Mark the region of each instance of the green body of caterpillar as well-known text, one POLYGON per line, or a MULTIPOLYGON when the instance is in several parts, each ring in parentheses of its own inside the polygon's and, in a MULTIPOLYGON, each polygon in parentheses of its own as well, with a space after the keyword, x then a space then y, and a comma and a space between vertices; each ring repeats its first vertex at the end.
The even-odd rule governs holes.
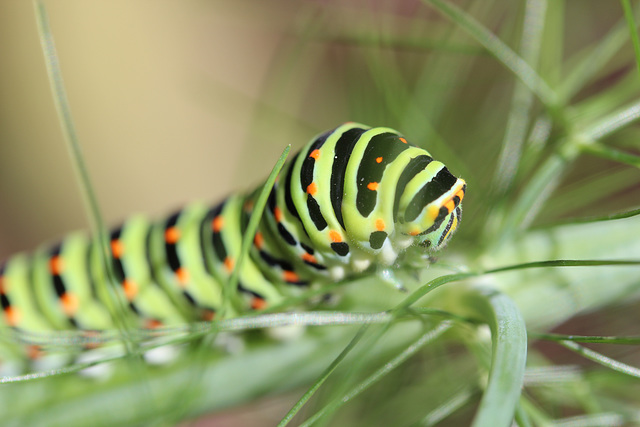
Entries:
MULTIPOLYGON (((250 255, 239 273, 239 298, 235 298, 234 311, 238 313, 275 304, 294 288, 344 278, 374 266, 391 266, 406 248, 416 244, 434 251, 443 246, 460 222, 465 182, 454 177, 440 162, 433 160, 427 151, 409 144, 400 134, 388 128, 370 128, 354 123, 347 123, 314 139, 286 164, 272 192, 258 229, 250 255)), ((193 203, 163 221, 152 223, 141 217, 133 217, 111 233, 112 269, 136 327, 147 328, 212 318, 221 307, 223 284, 229 279, 240 250, 241 240, 259 189, 252 194, 231 196, 213 208, 193 203)), ((0 269, 0 296, 4 325, 19 330, 39 333, 74 328, 93 331, 114 328, 103 284, 107 277, 96 242, 81 234, 73 234, 56 247, 41 250, 32 255, 19 255, 7 261, 0 269)), ((21 357, 35 357, 33 349, 22 344, 2 351, 21 357)))

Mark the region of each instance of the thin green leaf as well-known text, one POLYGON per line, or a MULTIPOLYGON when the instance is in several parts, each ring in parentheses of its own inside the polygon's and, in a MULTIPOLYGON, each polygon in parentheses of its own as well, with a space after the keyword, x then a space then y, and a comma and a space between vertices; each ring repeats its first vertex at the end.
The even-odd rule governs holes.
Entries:
POLYGON ((433 426, 454 413, 466 405, 477 392, 477 391, 469 387, 467 387, 457 392, 454 396, 453 396, 428 413, 421 421, 415 424, 417 426, 433 426))
POLYGON ((127 337, 129 326, 125 320, 129 318, 129 312, 126 308, 126 302, 123 295, 117 291, 117 282, 111 268, 110 248, 108 242, 106 229, 83 156, 67 97, 62 75, 46 9, 42 2, 38 1, 34 3, 39 36, 44 55, 47 72, 55 106, 62 129, 67 149, 80 185, 80 189, 92 229, 99 243, 102 264, 107 277, 104 284, 110 304, 106 304, 114 324, 121 334, 122 341, 128 353, 133 354, 137 352, 136 346, 130 343, 127 337))
POLYGON ((637 69, 640 76, 640 42, 638 38, 635 21, 632 8, 629 0, 620 0, 623 8, 625 19, 628 25, 629 33, 634 49, 635 56, 637 69))
POLYGON ((357 333, 340 354, 334 360, 321 375, 294 405, 282 419, 278 425, 278 427, 283 427, 289 424, 289 423, 293 418, 311 398, 320 387, 335 370, 338 366, 357 344, 363 336, 368 326, 364 325, 357 333))
POLYGON ((362 382, 350 392, 339 399, 337 399, 326 405, 307 420, 299 426, 303 427, 309 427, 325 415, 333 412, 363 392, 420 350, 425 345, 439 337, 453 325, 449 322, 442 322, 436 327, 423 335, 411 345, 375 372, 362 382))
MULTIPOLYGON (((519 166, 527 132, 530 112, 533 102, 533 95, 522 81, 517 81, 515 85, 503 140, 494 178, 493 188, 498 196, 502 195, 511 186, 519 166)), ((521 38, 520 53, 523 60, 534 70, 537 66, 545 20, 545 16, 547 4, 546 0, 527 0, 526 5, 524 23, 521 38)))
POLYGON ((393 314, 397 315, 408 308, 428 293, 445 284, 466 279, 475 275, 475 273, 459 273, 457 274, 445 275, 436 278, 414 291, 391 311, 393 314))
POLYGON ((545 333, 529 333, 532 338, 549 340, 554 341, 566 341, 590 343, 604 343, 609 344, 632 345, 636 345, 640 344, 640 336, 621 337, 617 336, 583 336, 569 335, 545 333))
POLYGON ((555 427, 597 427, 604 426, 611 427, 628 425, 625 419, 622 415, 615 413, 599 413, 597 414, 591 414, 562 418, 549 423, 550 426, 555 427))
POLYGON ((566 104, 580 90, 591 81, 594 75, 603 69, 606 65, 610 63, 611 59, 628 40, 628 31, 626 26, 624 20, 620 20, 605 36, 598 39, 591 45, 586 46, 583 52, 580 53, 581 58, 571 58, 566 62, 570 64, 576 64, 569 71, 558 87, 557 92, 562 104, 566 104))
POLYGON ((636 378, 640 378, 640 369, 634 367, 615 360, 610 358, 590 349, 584 347, 572 341, 561 341, 560 344, 569 349, 572 350, 586 358, 613 370, 619 372, 629 375, 636 378))
POLYGON ((550 260, 548 261, 542 261, 525 263, 496 268, 486 271, 485 274, 490 274, 508 271, 535 268, 560 267, 575 267, 598 266, 617 266, 640 265, 640 260, 550 260))
POLYGON ((527 335, 524 320, 514 302, 507 296, 491 289, 477 288, 465 295, 465 301, 467 306, 474 309, 489 326, 491 330, 492 348, 492 358, 488 381, 486 388, 473 421, 473 426, 503 426, 510 425, 513 419, 523 383, 527 353, 527 335))
POLYGON ((529 416, 528 412, 523 408, 522 401, 522 397, 516 409, 515 420, 518 426, 523 427, 532 427, 534 426, 533 422, 529 416))
POLYGON ((605 215, 601 216, 582 218, 571 218, 564 221, 558 222, 544 226, 543 228, 550 228, 562 225, 566 225, 601 222, 606 221, 616 220, 628 218, 640 215, 640 208, 618 213, 605 215))
POLYGON ((315 40, 331 44, 340 44, 351 45, 359 47, 365 47, 369 46, 423 52, 440 51, 444 52, 475 56, 488 56, 486 49, 473 45, 455 42, 443 41, 439 39, 413 38, 403 36, 401 37, 394 34, 390 34, 380 38, 376 37, 370 33, 354 32, 352 28, 345 28, 346 32, 339 34, 328 34, 316 36, 315 40))
MULTIPOLYGON (((237 295, 237 289, 239 274, 240 270, 252 243, 264 210, 269 195, 291 149, 289 144, 283 151, 275 164, 262 189, 256 201, 246 230, 244 234, 240 253, 236 264, 230 278, 222 288, 222 305, 220 310, 217 314, 220 320, 225 320, 228 311, 233 297, 237 295)), ((203 368, 205 364, 207 354, 212 347, 217 336, 217 331, 213 329, 213 333, 207 334, 199 344, 193 354, 193 362, 194 366, 203 368)), ((182 394, 180 399, 175 403, 176 412, 173 415, 176 420, 181 419, 188 409, 188 405, 184 403, 193 399, 198 392, 198 387, 191 387, 188 392, 182 394)), ((198 369, 191 371, 191 382, 196 385, 201 379, 198 374, 198 369)))
MULTIPOLYGON (((248 254, 263 214, 269 195, 278 176, 291 150, 291 145, 287 145, 278 159, 267 179, 254 205, 253 210, 243 237, 240 254, 228 282, 224 285, 222 300, 229 301, 231 295, 236 295, 239 276, 242 266, 248 254)), ((227 308, 226 303, 218 316, 222 319, 225 317, 224 312, 227 308)))
POLYGON ((553 110, 557 105, 558 99, 556 94, 540 76, 528 64, 497 37, 483 26, 471 16, 453 4, 440 0, 423 0, 423 2, 428 2, 433 5, 438 10, 454 22, 462 27, 506 67, 510 70, 534 93, 535 93, 543 104, 553 110))
POLYGON ((601 139, 634 122, 640 118, 640 100, 628 106, 621 108, 601 119, 591 126, 586 127, 584 131, 581 132, 578 139, 581 141, 593 141, 601 139))
MULTIPOLYGON (((614 169, 605 169, 596 172, 562 187, 563 191, 561 197, 555 197, 549 200, 546 206, 546 212, 553 212, 554 216, 564 218, 541 226, 543 228, 547 228, 555 224, 561 224, 574 223, 585 222, 591 222, 589 217, 583 219, 570 217, 585 208, 591 207, 603 202, 608 197, 612 195, 607 192, 599 192, 593 191, 594 188, 611 189, 623 189, 635 182, 638 176, 638 171, 631 168, 616 168, 614 169)), ((603 218, 607 219, 607 214, 603 218)))
POLYGON ((596 156, 602 158, 630 165, 635 167, 640 168, 640 156, 624 152, 597 142, 596 143, 586 144, 581 147, 582 151, 596 156))
MULTIPOLYGON (((537 170, 535 174, 529 181, 528 185, 516 201, 511 207, 504 221, 502 222, 500 231, 494 239, 496 244, 500 244, 518 232, 527 228, 535 218, 546 201, 557 187, 564 172, 568 164, 567 156, 553 155, 537 170)), ((490 238, 496 233, 491 233, 490 238)), ((575 157, 575 153, 571 156, 575 157)))

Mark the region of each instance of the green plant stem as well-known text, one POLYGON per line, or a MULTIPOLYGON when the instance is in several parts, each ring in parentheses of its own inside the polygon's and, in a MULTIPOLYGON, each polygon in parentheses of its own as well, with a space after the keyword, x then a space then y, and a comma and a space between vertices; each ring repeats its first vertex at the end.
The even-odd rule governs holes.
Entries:
POLYGON ((101 259, 107 279, 105 284, 106 294, 109 299, 109 311, 114 324, 120 331, 122 338, 122 342, 129 354, 137 353, 137 348, 127 339, 128 331, 128 326, 124 320, 127 316, 126 303, 117 291, 117 286, 111 267, 110 251, 108 242, 106 229, 83 157, 72 116, 67 97, 46 9, 41 2, 36 2, 35 5, 38 28, 47 71, 54 102, 62 129, 66 146, 71 158, 73 167, 76 173, 92 230, 99 243, 101 259))
POLYGON ((572 350, 586 358, 613 370, 636 378, 640 378, 640 369, 634 367, 615 360, 580 345, 572 341, 561 341, 560 344, 569 349, 572 350))
POLYGON ((333 412, 360 394, 385 376, 394 369, 420 350, 425 345, 440 336, 452 326, 450 322, 442 322, 435 328, 427 332, 412 344, 382 367, 377 370, 371 375, 357 386, 350 392, 342 397, 326 405, 301 425, 299 427, 308 427, 312 425, 326 414, 333 412))
POLYGON ((638 38, 638 33, 637 33, 635 20, 633 15, 633 11, 629 0, 620 0, 623 8, 625 19, 628 25, 629 33, 633 46, 635 55, 637 70, 640 76, 640 42, 638 38))
POLYGON ((525 367, 527 355, 527 339, 526 326, 520 313, 512 300, 505 295, 490 289, 482 288, 474 288, 462 298, 466 306, 476 312, 491 328, 492 354, 491 365, 487 385, 472 425, 476 427, 485 426, 509 426, 512 422, 520 396, 520 392, 523 384, 525 367))

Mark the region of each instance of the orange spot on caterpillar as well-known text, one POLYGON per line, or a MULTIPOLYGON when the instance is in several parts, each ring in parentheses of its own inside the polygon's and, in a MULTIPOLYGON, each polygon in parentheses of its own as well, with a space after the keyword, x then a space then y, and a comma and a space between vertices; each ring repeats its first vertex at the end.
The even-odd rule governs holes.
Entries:
POLYGON ((64 265, 62 257, 58 255, 52 257, 49 261, 49 269, 52 275, 60 275, 64 268, 64 265))
POLYGON ((282 212, 279 207, 276 206, 274 209, 274 216, 276 221, 279 222, 282 220, 282 212))
POLYGON ((375 222, 375 226, 377 231, 383 231, 385 228, 385 224, 384 220, 379 218, 375 222))
POLYGON ((317 193, 317 186, 315 182, 310 183, 307 188, 307 193, 313 196, 317 193))
POLYGON ((17 326, 19 323, 21 319, 21 315, 20 311, 16 308, 11 306, 9 306, 4 309, 4 313, 6 322, 9 326, 17 326))
POLYGON ((63 312, 69 317, 73 316, 77 311, 79 307, 79 301, 78 296, 70 292, 66 292, 60 296, 60 300, 62 307, 63 312))
POLYGON ((122 282, 122 286, 126 297, 129 301, 132 301, 137 295, 139 291, 139 288, 136 282, 132 280, 126 279, 122 282))
POLYGON ((402 143, 407 144, 407 140, 405 138, 401 137, 399 139, 402 143))
POLYGON ((383 157, 378 157, 375 159, 377 163, 381 163, 383 161, 383 157))
POLYGON ((217 215, 212 221, 212 231, 216 233, 218 233, 222 230, 224 223, 224 219, 221 215, 217 215))
POLYGON ((113 239, 110 243, 111 249, 112 254, 115 259, 120 259, 124 252, 124 246, 121 241, 117 239, 113 239))
POLYGON ((332 241, 333 242, 337 243, 342 242, 342 238, 341 234, 334 230, 332 230, 329 232, 329 236, 332 241))
POLYGON ((372 191, 376 191, 378 187, 378 183, 376 182, 370 182, 367 186, 368 189, 372 191))
POLYGON ((187 284, 188 284, 190 276, 188 271, 185 267, 180 267, 175 271, 175 275, 180 285, 183 287, 187 284))
POLYGON ((298 282, 300 279, 298 275, 298 274, 293 271, 284 270, 282 275, 285 282, 291 282, 289 283, 298 282))
POLYGON ((177 227, 173 226, 165 230, 165 242, 170 244, 174 244, 179 240, 180 236, 180 231, 177 227))
POLYGON ((254 239, 254 244, 258 249, 262 249, 264 243, 264 239, 262 233, 258 232, 256 232, 254 239))
POLYGON ((464 189, 462 189, 458 191, 455 195, 456 196, 460 199, 461 202, 464 197, 465 193, 464 189))
POLYGON ((310 153, 309 157, 313 158, 317 161, 320 156, 320 151, 319 149, 315 149, 310 153))
POLYGON ((145 322, 145 323, 144 327, 148 329, 156 329, 163 326, 163 324, 160 320, 154 319, 147 319, 145 322))
POLYGON ((231 273, 233 270, 235 263, 232 257, 226 257, 224 261, 224 266, 227 271, 227 272, 231 273))
POLYGON ((456 207, 455 203, 452 198, 451 200, 444 204, 444 207, 450 212, 456 207))
POLYGON ((30 345, 26 346, 26 351, 28 358, 34 360, 39 358, 42 357, 43 353, 39 346, 35 345, 30 345))
POLYGON ((261 310, 267 307, 267 302, 263 299, 258 297, 254 297, 252 300, 251 304, 251 308, 255 310, 261 310))
POLYGON ((409 235, 414 236, 415 236, 421 233, 420 232, 419 230, 413 230, 409 232, 409 235))
POLYGON ((203 310, 203 311, 201 316, 203 321, 210 321, 214 320, 215 316, 215 311, 207 309, 203 310))
POLYGON ((301 258, 305 261, 313 263, 317 263, 316 257, 308 253, 303 253, 305 254, 302 254, 301 258))

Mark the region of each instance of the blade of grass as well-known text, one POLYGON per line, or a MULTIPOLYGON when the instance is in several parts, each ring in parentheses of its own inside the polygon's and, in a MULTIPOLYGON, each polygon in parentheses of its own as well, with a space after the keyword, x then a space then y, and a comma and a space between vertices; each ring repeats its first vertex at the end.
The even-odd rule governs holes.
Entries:
POLYGON ((126 309, 126 303, 121 295, 117 290, 117 284, 111 268, 110 252, 106 230, 92 184, 85 163, 68 101, 47 12, 45 6, 39 1, 34 3, 39 35, 44 55, 46 68, 55 105, 64 136, 65 141, 80 187, 80 191, 88 213, 88 217, 94 234, 99 243, 102 265, 107 277, 105 285, 110 304, 106 304, 114 324, 121 334, 123 343, 128 353, 133 354, 137 352, 136 346, 131 344, 127 338, 128 324, 123 320, 128 318, 129 313, 126 309))
POLYGON ((599 222, 615 220, 628 218, 640 215, 640 207, 629 211, 601 216, 596 217, 578 218, 571 218, 566 221, 554 223, 542 228, 550 228, 555 227, 561 225, 568 225, 599 222))
MULTIPOLYGON (((256 233, 270 193, 277 178, 291 150, 291 145, 287 145, 277 161, 268 177, 260 194, 256 201, 242 240, 241 250, 228 282, 224 285, 222 300, 229 301, 232 294, 236 296, 239 276, 242 266, 248 254, 256 233)), ((228 307, 225 303, 219 317, 225 319, 225 312, 228 307)))
MULTIPOLYGON (((241 266, 240 262, 245 259, 255 235, 265 207, 269 195, 291 149, 289 144, 284 150, 276 162, 261 191, 256 201, 246 230, 244 235, 238 260, 229 280, 222 288, 222 305, 217 317, 222 320, 225 320, 226 314, 230 308, 230 302, 232 298, 237 292, 238 277, 241 266)), ((218 332, 214 330, 213 332, 205 335, 193 353, 192 358, 194 366, 199 367, 204 367, 206 356, 213 344, 218 332)), ((174 407, 173 419, 177 421, 181 419, 188 412, 189 408, 188 402, 198 393, 199 388, 195 386, 189 388, 189 391, 182 394, 180 399, 176 399, 174 407)), ((191 383, 196 384, 201 380, 198 374, 198 368, 191 371, 191 383)))
POLYGON ((404 350, 402 352, 376 371, 351 391, 339 399, 335 399, 300 425, 302 427, 308 427, 312 425, 321 418, 333 412, 363 392, 404 362, 410 357, 416 353, 425 345, 439 337, 453 325, 447 321, 441 323, 436 327, 423 335, 411 345, 404 350))
POLYGON ((476 273, 460 273, 456 274, 451 274, 438 277, 430 281, 413 292, 399 304, 391 310, 392 314, 396 315, 400 314, 428 293, 441 286, 453 282, 463 280, 476 275, 476 273))
POLYGON ((566 76, 557 88, 557 92, 561 101, 561 105, 567 104, 573 96, 587 84, 588 84, 596 73, 601 70, 610 62, 612 57, 616 54, 628 39, 628 31, 626 26, 624 20, 620 20, 604 37, 600 38, 592 45, 586 46, 580 54, 581 58, 577 59, 570 58, 567 63, 576 63, 568 72, 566 76))
POLYGON ((506 67, 518 77, 532 92, 536 94, 542 103, 548 108, 554 112, 558 104, 558 98, 556 94, 540 76, 532 69, 530 65, 509 48, 506 44, 478 22, 471 16, 453 4, 440 0, 423 0, 423 2, 432 4, 436 9, 460 26, 472 36, 506 67))
POLYGON ((582 346, 573 341, 561 341, 560 344, 569 349, 592 361, 593 361, 612 370, 626 374, 636 378, 640 378, 640 369, 636 368, 603 355, 602 354, 582 346))
MULTIPOLYGON (((437 90, 442 87, 461 87, 469 78, 475 58, 471 56, 463 58, 437 50, 426 57, 416 84, 412 88, 412 97, 405 116, 398 126, 416 143, 431 151, 452 170, 463 176, 470 182, 476 182, 475 173, 461 158, 454 145, 448 143, 431 124, 437 125, 441 123, 441 117, 446 114, 448 110, 457 108, 454 102, 457 92, 453 90, 437 90), (425 117, 429 118, 424 126, 425 117)), ((483 18, 492 13, 493 0, 473 0, 467 4, 468 12, 477 18, 483 18)), ((441 43, 468 43, 468 37, 460 27, 452 26, 441 38, 441 43)), ((488 56, 488 52, 482 47, 483 56, 488 56)))
MULTIPOLYGON (((522 81, 516 81, 511 103, 501 150, 498 160, 493 182, 493 188, 496 193, 496 197, 500 197, 511 187, 520 162, 527 131, 527 127, 531 108, 533 104, 533 93, 526 87, 522 81)), ((535 70, 537 65, 539 56, 547 6, 546 0, 528 0, 526 3, 524 21, 520 44, 520 52, 522 59, 535 70)))
POLYGON ((602 158, 622 163, 639 168, 640 168, 640 156, 624 152, 604 145, 598 142, 582 145, 582 150, 587 153, 602 158))
POLYGON ((544 339, 554 341, 566 341, 590 343, 600 343, 626 345, 640 345, 640 336, 621 337, 617 336, 583 336, 569 335, 546 333, 530 333, 530 337, 538 339, 544 339))
POLYGON ((534 425, 528 413, 522 404, 523 400, 521 396, 520 402, 517 407, 515 417, 516 422, 519 427, 533 427, 534 425))
POLYGON ((289 423, 293 418, 311 398, 320 387, 335 370, 338 366, 357 344, 363 336, 368 326, 364 325, 357 333, 340 354, 334 360, 321 375, 285 415, 279 423, 277 427, 283 427, 289 424, 289 423))
MULTIPOLYGON (((554 217, 564 217, 563 219, 546 222, 539 228, 547 228, 553 225, 566 224, 570 223, 591 222, 592 217, 577 217, 584 209, 602 202, 611 194, 592 191, 595 188, 624 189, 638 178, 637 171, 631 168, 612 168, 602 170, 566 185, 562 187, 563 191, 561 196, 552 198, 547 202, 546 211, 553 213, 554 217)), ((606 219, 608 215, 602 217, 606 219)))
MULTIPOLYGON (((538 71, 541 77, 552 87, 557 88, 563 78, 565 63, 565 48, 566 28, 567 22, 566 13, 567 5, 563 2, 552 1, 548 3, 547 12, 545 20, 545 30, 543 35, 542 48, 538 71)), ((561 103, 558 105, 565 105, 561 103)))
MULTIPOLYGON (((375 328, 371 327, 369 335, 352 357, 353 361, 349 366, 348 371, 339 380, 338 384, 330 389, 330 395, 324 401, 333 402, 339 400, 355 382, 355 380, 366 367, 365 362, 370 359, 374 347, 390 329, 392 323, 386 323, 375 328)), ((331 410, 324 413, 315 421, 321 425, 332 425, 331 417, 335 411, 331 410)))
POLYGON ((507 266, 485 271, 485 274, 491 274, 501 272, 533 268, 562 267, 573 267, 596 266, 617 266, 640 265, 640 259, 636 260, 556 260, 532 262, 507 266))
MULTIPOLYGON (((107 232, 83 156, 67 97, 65 88, 47 12, 45 6, 39 1, 35 1, 34 6, 39 37, 44 55, 46 68, 55 106, 62 129, 67 149, 71 159, 94 236, 98 243, 101 263, 106 278, 101 285, 105 290, 107 310, 118 333, 118 340, 122 344, 127 355, 131 355, 130 359, 132 363, 128 365, 131 375, 140 381, 142 393, 149 397, 149 407, 157 407, 156 394, 148 387, 146 369, 138 344, 130 338, 132 325, 126 320, 130 319, 131 313, 127 308, 127 303, 124 295, 118 292, 118 284, 112 269, 111 254, 107 232)), ((99 364, 95 362, 81 369, 87 368, 99 364)), ((63 372, 53 374, 58 375, 63 372)))
POLYGON ((553 427, 590 427, 603 426, 612 427, 628 425, 625 419, 622 415, 614 413, 601 413, 597 414, 592 414, 569 417, 558 419, 548 424, 553 427))
MULTIPOLYGON (((244 331, 293 325, 310 326, 346 325, 369 323, 387 323, 395 318, 388 312, 369 313, 353 312, 308 311, 299 313, 295 312, 271 314, 261 314, 243 317, 238 317, 217 321, 199 322, 155 329, 144 329, 136 330, 135 340, 142 341, 162 337, 185 334, 202 334, 214 332, 244 331)), ((112 331, 98 331, 91 335, 78 331, 55 331, 45 334, 31 334, 27 332, 12 331, 8 336, 13 340, 31 344, 54 346, 68 346, 72 344, 80 347, 88 345, 108 343, 116 339, 112 331)), ((469 323, 473 320, 436 310, 424 309, 426 310, 413 310, 422 315, 437 315, 469 323)))
POLYGON ((360 47, 365 46, 380 47, 400 50, 404 50, 422 52, 440 51, 465 55, 480 56, 487 56, 487 51, 483 48, 468 44, 443 42, 439 40, 420 38, 414 38, 400 37, 396 35, 385 36, 385 38, 379 39, 368 34, 356 33, 357 32, 350 33, 346 32, 341 34, 335 35, 328 34, 317 37, 316 40, 330 44, 340 44, 351 45, 360 47))
MULTIPOLYGON (((511 207, 506 217, 502 222, 498 234, 491 231, 485 233, 488 245, 495 244, 499 245, 518 232, 527 228, 535 218, 544 205, 544 203, 558 186, 561 178, 568 165, 568 160, 565 156, 553 155, 544 162, 542 166, 538 169, 533 177, 529 180, 529 184, 511 207)), ((569 157, 576 157, 573 153, 569 157)))
POLYGON ((430 412, 414 426, 431 426, 435 425, 455 412, 460 409, 469 402, 476 392, 475 390, 470 387, 466 387, 458 392, 449 399, 430 412))
POLYGON ((638 38, 635 21, 632 8, 629 0, 620 0, 623 8, 625 19, 627 23, 630 37, 633 45, 636 62, 637 70, 640 76, 640 42, 638 38))
POLYGON ((484 319, 491 329, 492 349, 491 367, 486 388, 473 421, 473 426, 507 426, 511 424, 518 404, 523 383, 527 353, 527 339, 526 326, 520 312, 513 301, 505 295, 491 289, 475 288, 463 297, 464 303, 484 319))
POLYGON ((619 109, 599 120, 593 125, 586 127, 584 131, 580 133, 577 139, 582 142, 587 141, 593 141, 601 139, 634 122, 640 118, 640 100, 628 106, 619 109))

